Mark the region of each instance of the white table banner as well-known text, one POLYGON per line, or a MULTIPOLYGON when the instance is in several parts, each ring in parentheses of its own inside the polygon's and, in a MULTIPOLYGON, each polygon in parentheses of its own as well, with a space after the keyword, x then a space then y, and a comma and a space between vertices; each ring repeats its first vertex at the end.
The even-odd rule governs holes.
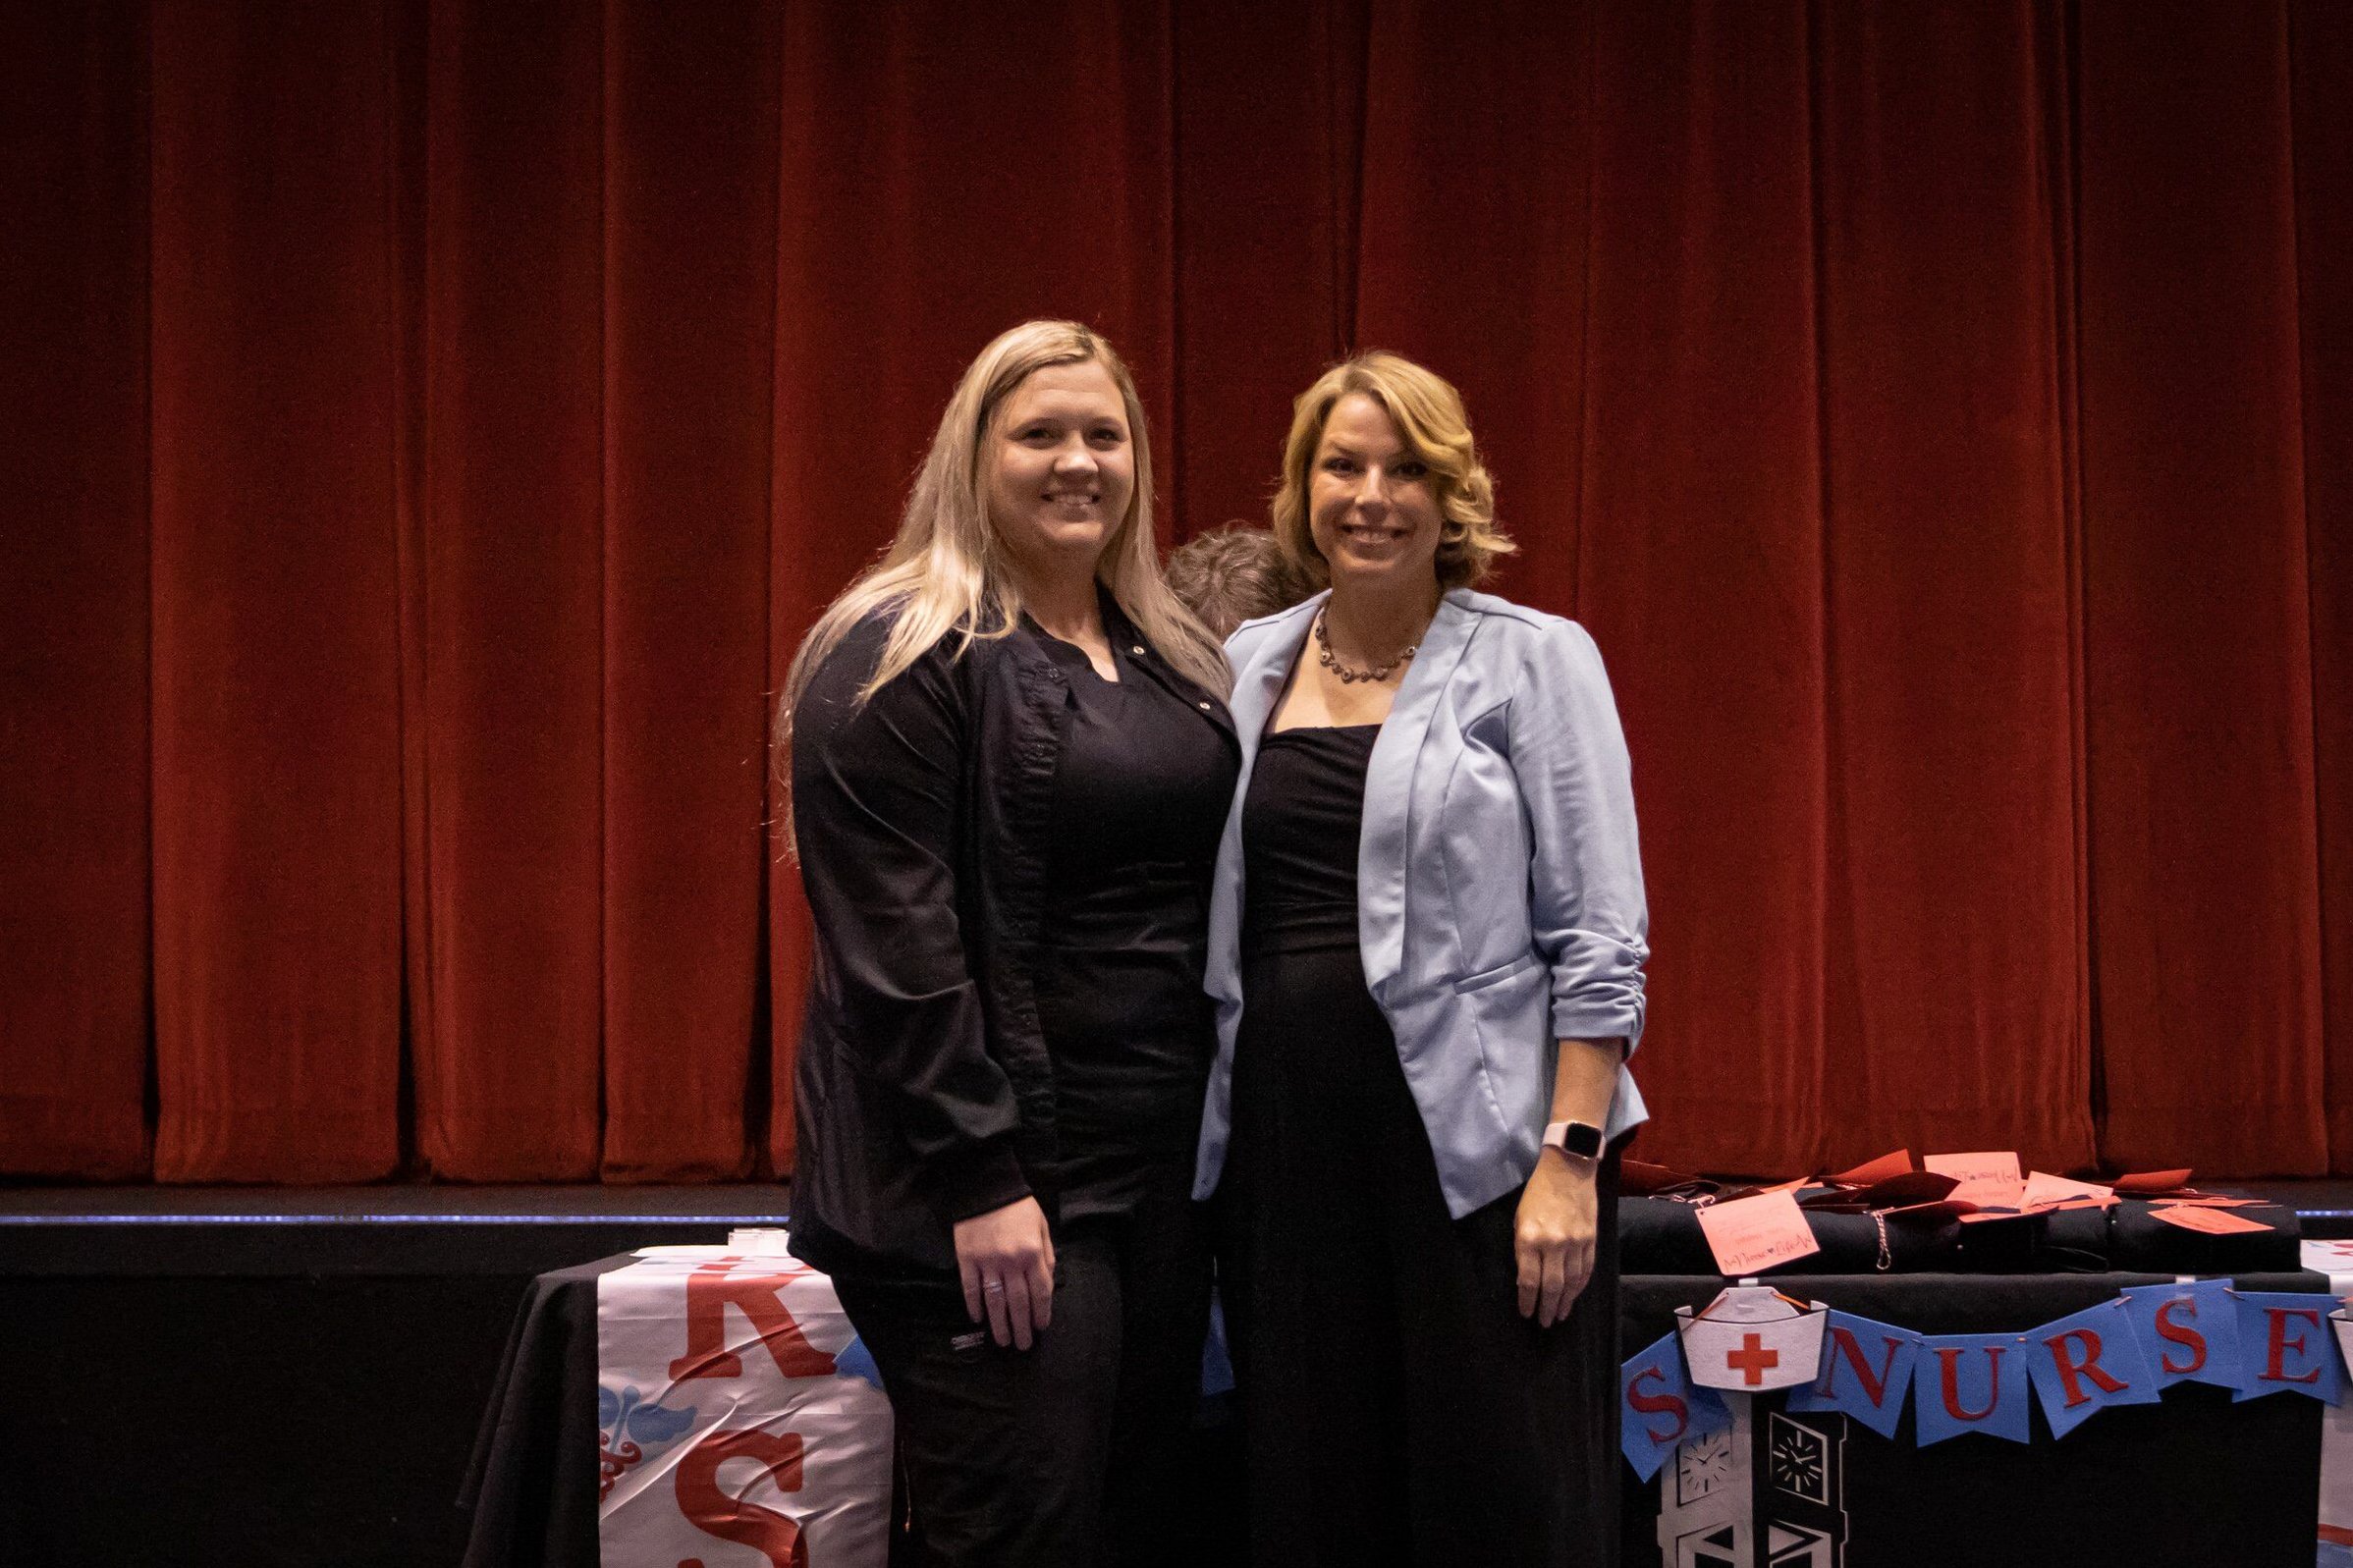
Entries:
POLYGON ((635 1263, 599 1276, 597 1299, 601 1561, 614 1568, 884 1568, 892 1487, 893 1420, 870 1356, 858 1342, 828 1278, 793 1258, 711 1247, 646 1248, 635 1263))

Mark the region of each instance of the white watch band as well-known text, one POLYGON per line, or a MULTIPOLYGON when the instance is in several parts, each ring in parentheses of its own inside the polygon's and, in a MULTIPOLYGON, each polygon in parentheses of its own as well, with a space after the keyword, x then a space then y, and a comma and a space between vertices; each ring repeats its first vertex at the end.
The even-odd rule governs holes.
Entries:
POLYGON ((1546 1146, 1559 1150, 1566 1159, 1591 1161, 1599 1159, 1604 1136, 1601 1130, 1591 1124, 1568 1120, 1550 1122, 1545 1128, 1542 1143, 1546 1146), (1590 1151, 1577 1151, 1567 1147, 1571 1128, 1576 1128, 1589 1135, 1580 1141, 1593 1145, 1590 1151))

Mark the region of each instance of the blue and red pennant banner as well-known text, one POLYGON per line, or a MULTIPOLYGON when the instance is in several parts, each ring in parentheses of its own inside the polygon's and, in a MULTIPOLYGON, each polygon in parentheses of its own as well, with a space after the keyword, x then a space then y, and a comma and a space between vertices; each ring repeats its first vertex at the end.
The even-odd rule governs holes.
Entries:
POLYGON ((2090 1416, 2110 1405, 2156 1403, 2162 1391, 2124 1302, 2118 1298, 2046 1325, 2032 1335, 2026 1365, 2053 1436, 2063 1436, 2090 1416))
POLYGON ((2022 1443, 2029 1439, 2027 1337, 2011 1334, 1924 1336, 1915 1366, 1915 1438, 1922 1447, 1972 1431, 2022 1443))
POLYGON ((1840 1411, 1891 1439, 1899 1422, 1922 1337, 1909 1330, 1846 1313, 1831 1311, 1825 1332, 1821 1368, 1815 1381, 1791 1390, 1787 1408, 1796 1412, 1840 1411))
MULTIPOLYGON (((1929 1335, 1843 1312, 1828 1311, 1813 1378, 1788 1390, 1790 1412, 1838 1412, 1891 1439, 1910 1396, 1915 1439, 1922 1447, 1974 1432, 2019 1443, 2031 1440, 2030 1404, 2039 1403, 2052 1436, 2064 1436, 2101 1410, 2117 1405, 2158 1403, 2164 1389, 2188 1380, 2231 1389, 2239 1401, 2286 1391, 2340 1406, 2353 1386, 2329 1315, 2343 1304, 2326 1293, 2237 1292, 2226 1280, 2187 1280, 2125 1288, 2117 1297, 2020 1333, 1929 1335)), ((1648 1481, 1678 1445, 1730 1424, 1722 1395, 1691 1381, 1677 1336, 1670 1332, 1623 1365, 1623 1451, 1639 1475, 1648 1481)))
POLYGON ((2237 1390, 2241 1385, 2237 1299, 2225 1280, 2201 1280, 2124 1288, 2121 1298, 2143 1348, 2147 1352, 2161 1389, 2188 1380, 2237 1390))
POLYGON ((1624 1406, 1621 1428, 1621 1450, 1640 1478, 1648 1482, 1678 1445, 1731 1425, 1731 1412, 1717 1392, 1689 1383, 1677 1335, 1670 1331, 1622 1366, 1621 1396, 1624 1406))
POLYGON ((2327 1318, 2339 1303, 2332 1296, 2301 1293, 2235 1292, 2242 1363, 2239 1401, 2283 1391, 2302 1393, 2330 1405, 2342 1403, 2347 1387, 2346 1376, 2327 1318))

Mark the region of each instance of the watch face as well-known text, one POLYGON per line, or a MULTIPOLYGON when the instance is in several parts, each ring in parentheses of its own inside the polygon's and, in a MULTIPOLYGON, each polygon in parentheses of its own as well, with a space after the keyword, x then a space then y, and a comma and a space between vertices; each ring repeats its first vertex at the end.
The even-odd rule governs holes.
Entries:
POLYGON ((1603 1137, 1600 1129, 1588 1124, 1572 1122, 1565 1125, 1562 1131, 1561 1146, 1566 1153, 1583 1159, 1597 1159, 1603 1151, 1603 1137))

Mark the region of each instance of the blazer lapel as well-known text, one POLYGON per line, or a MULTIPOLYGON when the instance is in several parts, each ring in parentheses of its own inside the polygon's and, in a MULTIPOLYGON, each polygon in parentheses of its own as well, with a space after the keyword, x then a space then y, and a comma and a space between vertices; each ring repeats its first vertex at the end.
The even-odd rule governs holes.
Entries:
POLYGON ((1457 602, 1462 589, 1444 596, 1402 683, 1373 750, 1366 781, 1358 875, 1360 941, 1368 987, 1376 1000, 1385 1000, 1384 989, 1401 970, 1406 912, 1406 858, 1413 771, 1446 687, 1465 650, 1479 619, 1457 602))
POLYGON ((1221 841, 1209 914, 1209 957, 1204 986, 1212 996, 1232 1004, 1239 1004, 1238 953, 1242 892, 1241 818, 1255 760, 1265 730, 1299 655, 1317 608, 1329 594, 1327 590, 1287 612, 1269 628, 1266 641, 1237 674, 1228 706, 1239 745, 1239 765, 1235 792, 1221 841))

